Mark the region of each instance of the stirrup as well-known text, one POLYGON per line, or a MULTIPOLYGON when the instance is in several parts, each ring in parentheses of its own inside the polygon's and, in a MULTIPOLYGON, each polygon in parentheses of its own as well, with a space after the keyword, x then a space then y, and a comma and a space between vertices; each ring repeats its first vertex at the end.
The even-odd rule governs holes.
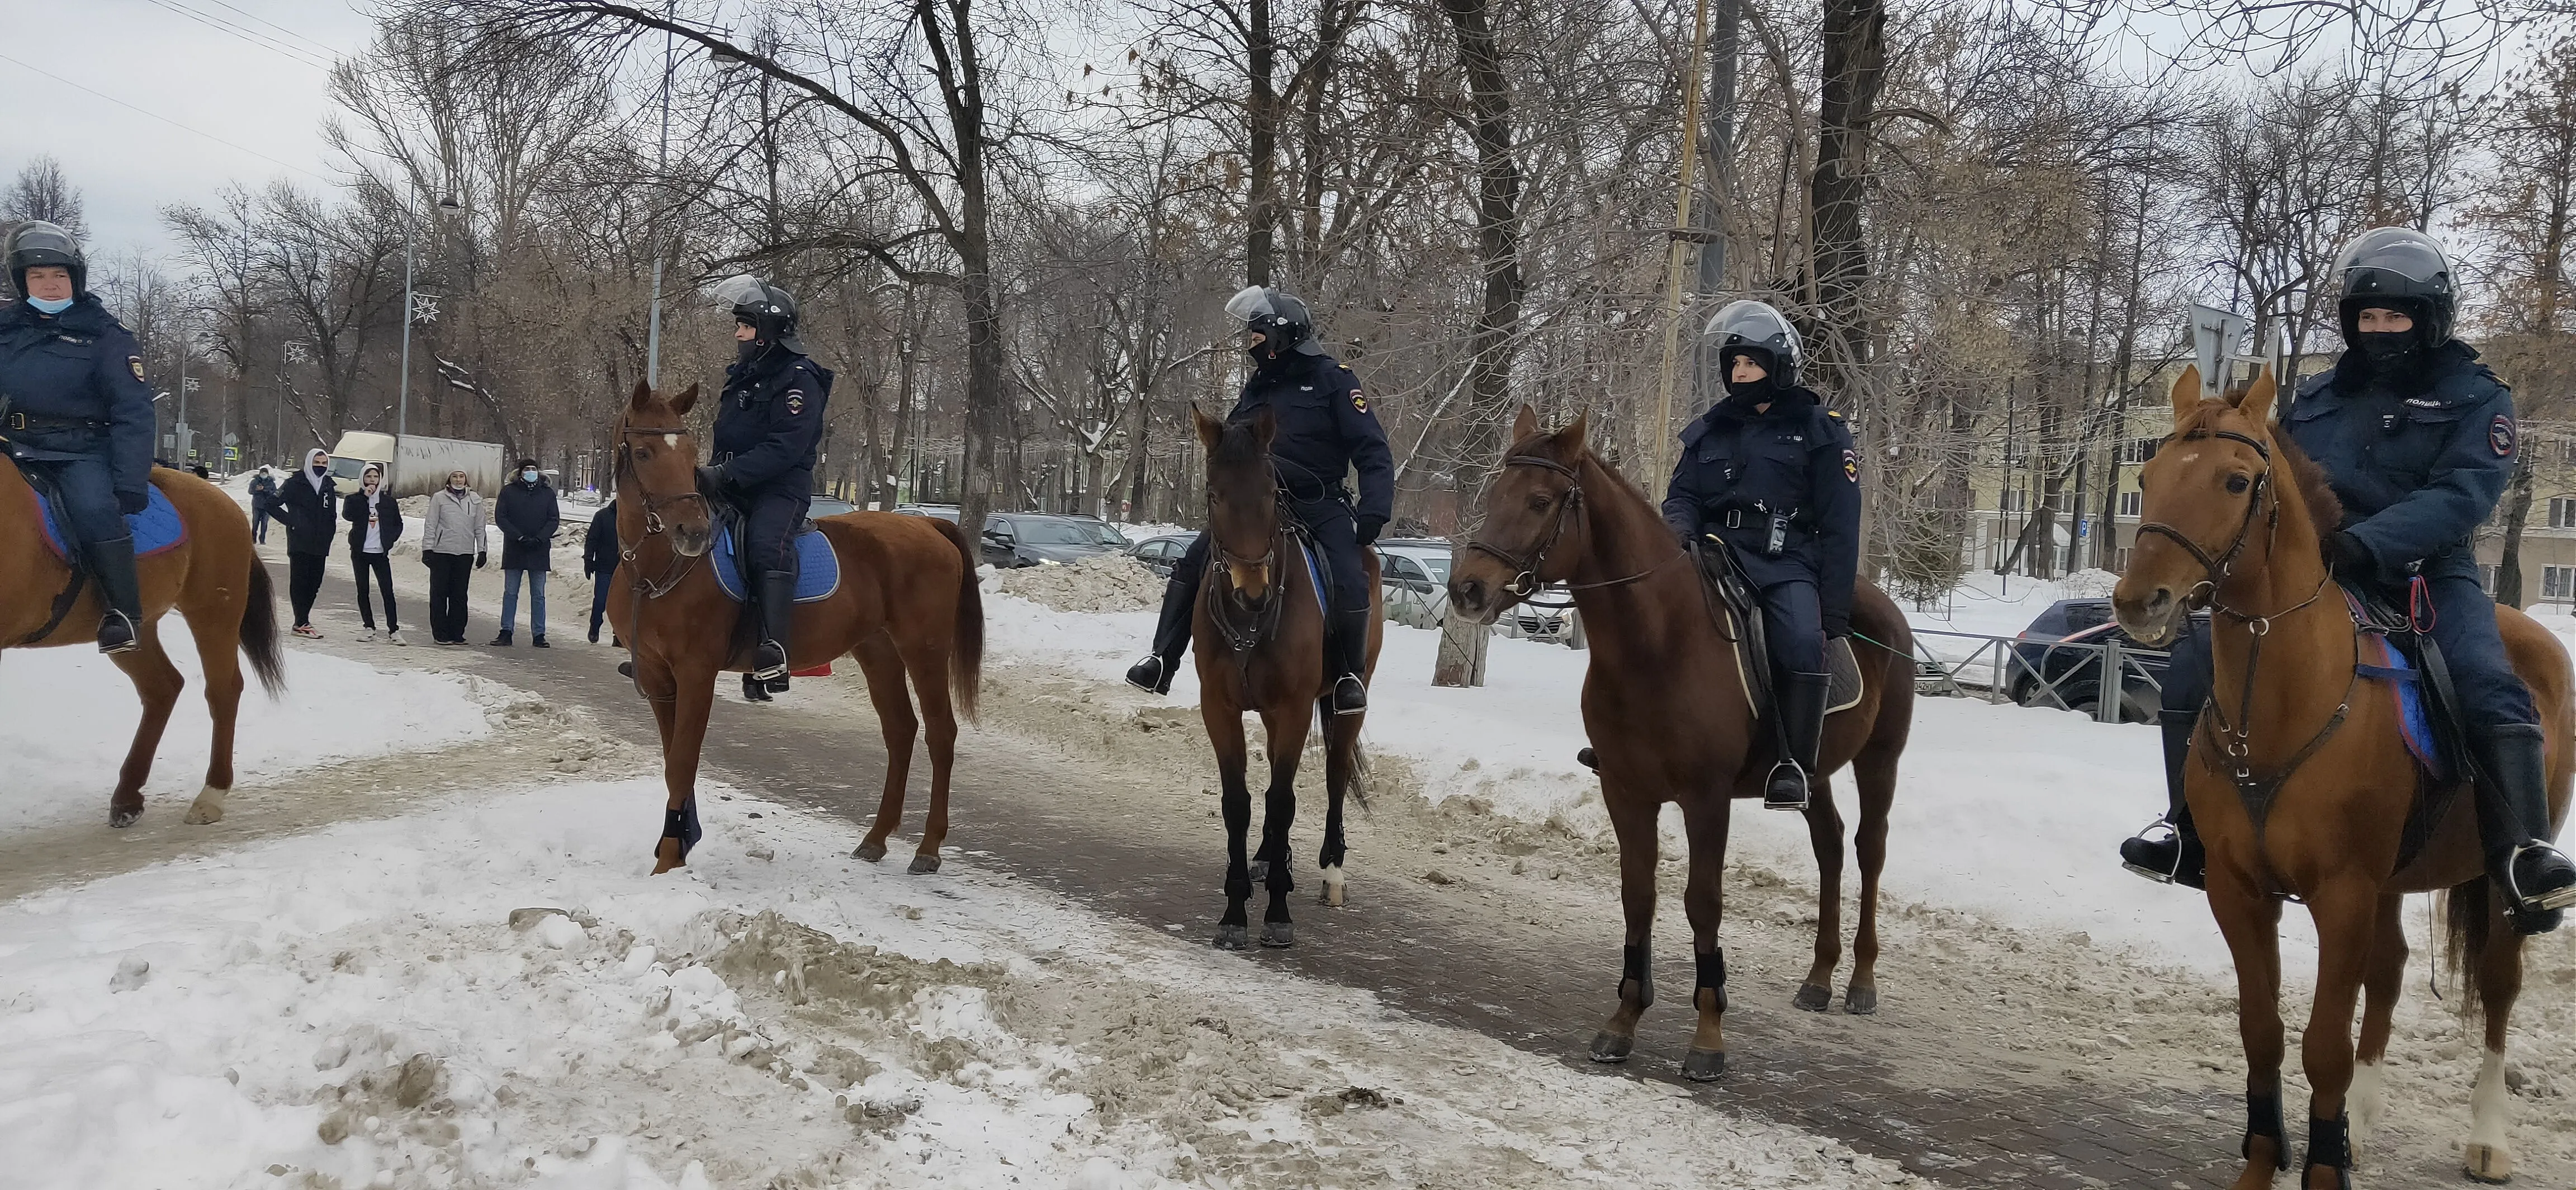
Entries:
POLYGON ((1172 667, 1166 663, 1159 654, 1150 654, 1128 669, 1124 678, 1128 684, 1151 694, 1164 695, 1169 693, 1172 667))
POLYGON ((788 677, 788 663, 786 649, 776 641, 762 640, 755 655, 755 666, 751 676, 765 683, 776 683, 788 677), (777 659, 774 664, 769 662, 770 650, 775 650, 777 659))
POLYGON ((111 608, 103 616, 97 635, 98 650, 101 654, 114 655, 133 651, 139 648, 139 635, 132 620, 119 611, 111 608), (122 626, 121 638, 112 629, 112 625, 122 626))
POLYGON ((2567 886, 2532 897, 2526 897, 2519 888, 2516 870, 2523 856, 2536 851, 2557 854, 2556 848, 2544 842, 2530 842, 2516 847, 2505 863, 2498 882, 2506 897, 2506 911, 2518 932, 2527 935, 2550 932, 2560 924, 2565 909, 2576 905, 2576 885, 2567 886))
POLYGON ((1367 709, 1366 683, 1354 674, 1344 674, 1336 681, 1330 699, 1336 716, 1364 713, 1367 709), (1356 688, 1358 692, 1357 699, 1346 701, 1343 693, 1346 687, 1356 688))
POLYGON ((1762 808, 1771 810, 1790 811, 1803 811, 1808 807, 1811 794, 1811 781, 1805 770, 1794 761, 1782 760, 1775 765, 1766 781, 1762 808), (1795 801, 1780 800, 1774 796, 1774 791, 1778 786, 1778 775, 1785 768, 1799 775, 1799 795, 1795 801))
POLYGON ((2121 848, 2122 866, 2129 871, 2159 884, 2176 884, 2185 858, 2186 849, 2181 833, 2168 818, 2160 816, 2123 843, 2121 848), (2169 845, 2173 853, 2172 867, 2161 870, 2153 866, 2134 862, 2131 858, 2131 842, 2146 847, 2169 845), (2151 838, 2160 828, 2164 831, 2162 840, 2151 838))

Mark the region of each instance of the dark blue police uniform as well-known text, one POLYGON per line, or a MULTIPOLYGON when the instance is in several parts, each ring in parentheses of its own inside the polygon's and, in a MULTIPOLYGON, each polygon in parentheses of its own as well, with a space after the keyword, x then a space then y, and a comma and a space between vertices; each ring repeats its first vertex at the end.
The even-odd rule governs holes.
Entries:
POLYGON ((722 468, 731 499, 745 514, 746 524, 741 556, 745 572, 794 572, 793 535, 809 510, 815 465, 833 374, 802 355, 774 345, 758 359, 730 365, 713 433, 714 462, 722 468))
POLYGON ((123 513, 142 511, 147 501, 155 421, 152 397, 134 338, 94 295, 85 293, 59 315, 46 315, 22 299, 0 311, 0 396, 5 396, 7 411, 0 428, 11 457, 49 477, 62 497, 65 529, 79 547, 95 547, 130 537, 123 513))
POLYGON ((1713 534, 1728 545, 1760 593, 1772 665, 1783 675, 1823 673, 1825 639, 1848 635, 1859 548, 1860 499, 1853 439, 1840 415, 1824 410, 1811 390, 1796 387, 1774 390, 1767 411, 1755 412, 1756 401, 1730 396, 1687 426, 1662 510, 1665 521, 1686 541, 1713 534))

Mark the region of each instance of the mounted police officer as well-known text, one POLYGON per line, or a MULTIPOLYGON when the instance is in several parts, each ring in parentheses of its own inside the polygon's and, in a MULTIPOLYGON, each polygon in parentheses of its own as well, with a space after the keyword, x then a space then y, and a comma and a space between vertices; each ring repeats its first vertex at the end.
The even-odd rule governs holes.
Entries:
POLYGON ((55 492, 67 547, 98 584, 106 607, 95 638, 102 653, 135 649, 141 603, 133 542, 124 516, 143 512, 148 504, 155 413, 139 350, 131 335, 86 287, 86 262, 76 241, 62 227, 39 221, 22 225, 9 240, 5 262, 20 299, 0 311, 0 439, 21 468, 55 492))
MULTIPOLYGON (((1273 409, 1278 428, 1271 450, 1279 485, 1293 516, 1306 527, 1332 571, 1327 660, 1338 676, 1329 699, 1335 714, 1352 714, 1366 709, 1366 656, 1372 596, 1361 552, 1375 541, 1392 514, 1394 464, 1385 434, 1351 370, 1329 356, 1315 340, 1313 317, 1303 301, 1278 289, 1255 286, 1240 290, 1225 306, 1228 316, 1240 322, 1254 367, 1227 419, 1240 422, 1263 408, 1273 409), (1344 481, 1353 468, 1358 472, 1359 498, 1355 509, 1344 481)), ((1127 681, 1154 694, 1166 694, 1191 634, 1195 602, 1213 538, 1202 532, 1171 571, 1150 655, 1128 670, 1127 681)))
MULTIPOLYGON (((2489 517, 2511 476, 2519 436, 2510 392, 2452 332, 2456 301, 2452 269, 2441 244, 2419 231, 2400 227, 2365 231, 2338 260, 2340 329, 2347 348, 2332 369, 2302 384, 2287 417, 2289 438, 2324 469, 2345 513, 2325 544, 2334 573, 2345 585, 2387 590, 2421 579, 2431 604, 2429 632, 2447 663, 2470 748, 2477 817, 2489 873, 2507 895, 2509 917, 2523 934, 2548 932, 2576 899, 2576 867, 2551 845, 2543 730, 2529 689, 2510 666, 2473 551, 2475 529, 2489 517)), ((2211 679, 2207 629, 2199 627, 2176 647, 2164 688, 2162 716, 2171 813, 2120 848, 2128 867, 2154 879, 2204 887, 2206 861, 2183 798, 2183 771, 2211 679)))
POLYGON ((732 303, 739 360, 729 367, 713 433, 713 465, 702 470, 702 486, 732 503, 745 517, 739 558, 762 619, 761 641, 751 677, 774 691, 785 691, 796 573, 794 537, 809 511, 815 465, 833 373, 810 360, 796 334, 797 306, 786 290, 740 275, 717 286, 718 300, 732 303))
POLYGON ((1741 299, 1721 309, 1703 330, 1703 349, 1716 354, 1727 395, 1687 428, 1662 510, 1666 522, 1687 542, 1712 536, 1729 548, 1758 592, 1775 680, 1772 718, 1782 754, 1764 790, 1766 809, 1803 810, 1817 763, 1830 681, 1825 655, 1828 639, 1848 636, 1858 560, 1860 503, 1853 438, 1839 414, 1825 410, 1816 394, 1797 383, 1803 362, 1799 336, 1777 309, 1762 302, 1741 299))

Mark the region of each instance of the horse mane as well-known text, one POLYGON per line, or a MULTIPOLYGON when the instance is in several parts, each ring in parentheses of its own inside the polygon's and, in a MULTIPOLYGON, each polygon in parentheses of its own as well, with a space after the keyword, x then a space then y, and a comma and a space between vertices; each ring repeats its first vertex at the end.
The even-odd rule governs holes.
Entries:
MULTIPOLYGON (((2330 534, 2343 522, 2343 507, 2322 467, 2300 449, 2277 418, 2263 427, 2265 435, 2296 489, 2309 518, 2320 537, 2330 534)), ((2236 402, 2245 394, 2243 387, 2231 389, 2223 401, 2205 401, 2176 428, 2176 437, 2213 431, 2211 423, 2221 412, 2236 412, 2236 402)))
POLYGON ((1225 426, 1215 449, 1210 457, 1211 465, 1224 464, 1247 465, 1260 461, 1266 455, 1258 444, 1254 426, 1248 421, 1229 421, 1225 426))

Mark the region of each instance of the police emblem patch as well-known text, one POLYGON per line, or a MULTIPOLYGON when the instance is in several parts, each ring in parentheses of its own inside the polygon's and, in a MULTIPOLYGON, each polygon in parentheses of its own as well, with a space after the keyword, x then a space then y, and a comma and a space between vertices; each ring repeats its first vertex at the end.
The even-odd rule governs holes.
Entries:
POLYGON ((2509 457, 2513 452, 2516 441, 2516 430, 2512 416, 2498 413, 2491 422, 2488 433, 2490 446, 2495 455, 2500 458, 2509 457))
POLYGON ((1367 413, 1369 409, 1367 399, 1360 391, 1354 390, 1351 399, 1355 410, 1362 413, 1367 413))
POLYGON ((1856 483, 1858 469, 1856 451, 1847 449, 1842 452, 1843 469, 1849 481, 1856 483))
POLYGON ((138 381, 143 381, 145 377, 143 363, 139 356, 130 356, 128 361, 131 372, 138 381))
POLYGON ((800 390, 792 390, 785 395, 784 402, 788 413, 792 416, 801 415, 804 404, 804 399, 800 390))

